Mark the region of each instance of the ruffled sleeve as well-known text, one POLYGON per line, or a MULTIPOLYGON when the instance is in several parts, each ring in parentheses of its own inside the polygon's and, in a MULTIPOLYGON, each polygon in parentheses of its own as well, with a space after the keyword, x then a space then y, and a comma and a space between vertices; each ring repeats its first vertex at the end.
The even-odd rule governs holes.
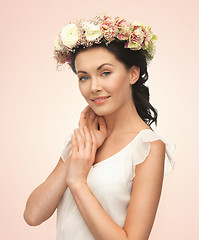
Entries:
POLYGON ((132 176, 130 180, 134 180, 133 179, 135 176, 135 169, 136 165, 142 163, 146 158, 149 154, 151 145, 150 142, 161 139, 166 145, 165 157, 164 172, 164 176, 165 176, 172 171, 173 171, 175 164, 175 163, 172 156, 176 148, 176 144, 172 143, 170 143, 159 135, 151 130, 147 131, 145 131, 141 134, 139 139, 135 143, 134 145, 131 153, 133 161, 133 178, 132 176))
POLYGON ((71 154, 72 152, 72 144, 71 139, 72 135, 74 132, 74 130, 73 130, 67 134, 66 140, 65 140, 63 149, 62 149, 60 157, 61 157, 64 162, 66 162, 66 161, 71 154))

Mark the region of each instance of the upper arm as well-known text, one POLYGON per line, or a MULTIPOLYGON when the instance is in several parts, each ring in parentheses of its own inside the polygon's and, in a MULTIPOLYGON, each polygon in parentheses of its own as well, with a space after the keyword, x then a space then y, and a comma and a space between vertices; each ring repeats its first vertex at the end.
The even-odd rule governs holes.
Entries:
POLYGON ((161 194, 163 180, 164 174, 164 166, 165 152, 166 146, 164 142, 160 140, 155 140, 157 141, 150 142, 151 146, 149 154, 146 158, 142 163, 137 165, 135 169, 136 175, 133 180, 131 199, 130 200, 124 225, 123 228, 128 236, 128 240, 146 240, 148 239, 154 222, 157 209, 161 194))

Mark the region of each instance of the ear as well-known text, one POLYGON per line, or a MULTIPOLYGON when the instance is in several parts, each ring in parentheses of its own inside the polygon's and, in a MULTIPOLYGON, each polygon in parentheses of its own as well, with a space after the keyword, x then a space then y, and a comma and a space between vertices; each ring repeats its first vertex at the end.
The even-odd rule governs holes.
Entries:
POLYGON ((129 71, 131 72, 129 72, 130 74, 130 84, 134 84, 139 78, 140 74, 140 67, 134 65, 134 66, 131 67, 129 71))

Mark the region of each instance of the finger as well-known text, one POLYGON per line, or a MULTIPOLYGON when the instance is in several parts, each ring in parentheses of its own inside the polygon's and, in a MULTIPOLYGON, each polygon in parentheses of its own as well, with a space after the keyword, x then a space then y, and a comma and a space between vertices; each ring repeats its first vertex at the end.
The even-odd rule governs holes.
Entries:
POLYGON ((86 116, 86 112, 89 110, 90 106, 89 105, 87 106, 86 107, 81 113, 79 123, 78 123, 80 132, 83 136, 83 126, 87 124, 86 116))
POLYGON ((88 104, 81 113, 79 122, 80 124, 80 121, 84 121, 86 119, 86 115, 87 111, 91 110, 90 109, 90 107, 88 104))
POLYGON ((85 149, 86 147, 86 157, 90 159, 90 157, 92 150, 92 137, 90 132, 86 126, 84 128, 85 133, 86 145, 85 149))
POLYGON ((78 123, 79 127, 82 127, 82 125, 85 125, 86 121, 86 117, 85 113, 81 113, 80 118, 78 123))
POLYGON ((107 129, 106 123, 103 117, 101 115, 99 118, 99 124, 100 132, 102 132, 105 136, 107 132, 106 127, 107 129))
POLYGON ((93 125, 96 115, 95 113, 92 109, 91 112, 89 116, 88 122, 89 126, 89 129, 92 129, 93 127, 93 125))
POLYGON ((86 118, 89 118, 93 111, 92 108, 91 108, 87 110, 86 114, 86 118))
POLYGON ((79 131, 84 141, 85 141, 84 131, 83 128, 85 125, 83 122, 79 124, 79 131))
POLYGON ((91 108, 88 104, 81 113, 81 118, 85 118, 86 116, 86 114, 91 108))
POLYGON ((79 127, 79 131, 82 137, 84 136, 83 129, 82 129, 84 125, 82 124, 83 125, 79 124, 80 126, 79 127))
POLYGON ((96 159, 95 158, 97 147, 97 140, 95 135, 93 131, 91 129, 91 134, 93 143, 92 147, 91 154, 92 159, 96 159))
POLYGON ((84 125, 88 125, 88 117, 91 109, 92 108, 88 105, 81 114, 80 120, 82 121, 84 125))
POLYGON ((83 152, 84 146, 84 142, 83 138, 80 133, 77 129, 73 130, 75 131, 76 139, 77 137, 78 148, 78 152, 81 153, 83 152))
POLYGON ((76 141, 74 133, 72 136, 72 142, 71 140, 72 144, 72 154, 73 156, 76 155, 77 151, 78 153, 78 147, 76 141))
POLYGON ((95 112, 92 110, 91 109, 90 117, 90 121, 93 122, 96 116, 97 116, 95 112))
POLYGON ((98 128, 99 116, 97 114, 93 122, 93 124, 94 128, 98 130, 98 128))
POLYGON ((90 128, 90 116, 92 113, 92 109, 91 108, 89 109, 88 110, 85 114, 86 115, 85 120, 86 121, 85 124, 88 128, 89 130, 90 128))

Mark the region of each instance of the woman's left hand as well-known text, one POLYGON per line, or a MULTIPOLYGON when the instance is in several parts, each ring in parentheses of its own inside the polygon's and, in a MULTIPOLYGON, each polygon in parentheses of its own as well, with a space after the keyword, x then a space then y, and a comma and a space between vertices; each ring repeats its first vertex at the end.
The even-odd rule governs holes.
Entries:
POLYGON ((72 135, 72 153, 70 157, 69 163, 69 167, 67 168, 66 181, 67 185, 70 187, 78 185, 78 184, 87 183, 87 176, 90 170, 90 169, 94 162, 97 148, 97 141, 95 135, 85 126, 84 126, 82 135, 79 131, 80 130, 76 129, 74 130, 75 134, 72 135))

